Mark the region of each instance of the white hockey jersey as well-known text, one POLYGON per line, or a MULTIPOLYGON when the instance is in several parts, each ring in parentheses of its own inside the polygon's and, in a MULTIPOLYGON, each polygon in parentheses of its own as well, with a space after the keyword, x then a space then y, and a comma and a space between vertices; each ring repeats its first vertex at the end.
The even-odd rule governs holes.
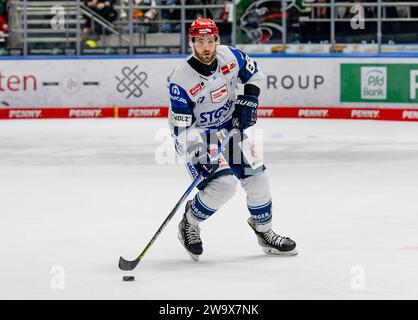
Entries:
POLYGON ((183 138, 178 140, 180 134, 185 134, 186 129, 190 128, 213 129, 232 129, 232 116, 236 94, 237 81, 246 84, 253 84, 260 88, 262 87, 264 79, 263 73, 259 70, 256 62, 250 57, 238 49, 223 45, 218 45, 216 58, 219 62, 216 71, 211 75, 206 77, 195 70, 187 61, 191 56, 188 57, 177 66, 170 77, 170 99, 169 124, 175 139, 177 152, 180 145, 185 143, 183 138), (180 140, 184 141, 179 143, 180 140))

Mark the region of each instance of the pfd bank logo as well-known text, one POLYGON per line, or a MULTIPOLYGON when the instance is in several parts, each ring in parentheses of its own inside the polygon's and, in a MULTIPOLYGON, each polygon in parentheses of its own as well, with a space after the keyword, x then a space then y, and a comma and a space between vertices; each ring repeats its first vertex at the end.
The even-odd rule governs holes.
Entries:
POLYGON ((365 100, 387 100, 387 71, 386 67, 361 67, 361 98, 365 100))

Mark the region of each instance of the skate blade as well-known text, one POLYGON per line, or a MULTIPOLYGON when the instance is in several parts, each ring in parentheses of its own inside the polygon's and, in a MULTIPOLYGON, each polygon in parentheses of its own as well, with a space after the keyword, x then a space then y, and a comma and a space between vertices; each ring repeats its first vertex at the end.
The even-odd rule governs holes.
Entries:
POLYGON ((199 256, 192 253, 188 250, 187 249, 184 243, 184 241, 180 233, 178 233, 178 238, 180 242, 185 249, 186 251, 194 261, 198 262, 199 260, 199 256))
POLYGON ((295 249, 294 249, 290 251, 280 251, 276 249, 268 247, 262 247, 263 252, 270 255, 285 256, 291 256, 298 255, 298 251, 295 249))

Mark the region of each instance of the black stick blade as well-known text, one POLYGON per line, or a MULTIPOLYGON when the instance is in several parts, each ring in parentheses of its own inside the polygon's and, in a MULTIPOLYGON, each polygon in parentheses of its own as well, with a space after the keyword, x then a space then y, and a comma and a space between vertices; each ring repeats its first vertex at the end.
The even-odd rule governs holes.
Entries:
POLYGON ((136 267, 140 260, 138 259, 131 261, 126 260, 122 257, 120 257, 119 262, 119 268, 124 271, 131 271, 136 267))

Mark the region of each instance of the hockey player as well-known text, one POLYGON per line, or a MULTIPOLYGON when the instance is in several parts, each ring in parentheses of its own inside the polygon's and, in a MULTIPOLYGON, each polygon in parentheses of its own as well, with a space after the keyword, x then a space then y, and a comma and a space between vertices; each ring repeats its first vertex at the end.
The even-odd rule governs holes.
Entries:
POLYGON ((258 98, 264 79, 263 74, 254 60, 238 49, 221 45, 217 26, 212 19, 196 19, 189 28, 189 44, 193 53, 177 66, 170 77, 170 96, 171 104, 169 122, 177 152, 186 159, 187 168, 192 178, 196 178, 201 171, 206 178, 196 187, 200 190, 193 199, 187 202, 184 215, 179 225, 179 239, 192 258, 197 261, 203 250, 199 225, 211 216, 233 196, 239 180, 247 195, 247 205, 250 215, 248 223, 254 232, 263 251, 269 254, 292 255, 297 254, 295 242, 289 238, 278 235, 272 229, 272 203, 269 187, 269 183, 264 164, 249 158, 254 154, 245 134, 231 141, 220 160, 213 161, 210 156, 225 135, 225 130, 237 129, 242 132, 256 123, 257 115, 258 98), (237 81, 245 85, 243 94, 235 97, 237 81))

